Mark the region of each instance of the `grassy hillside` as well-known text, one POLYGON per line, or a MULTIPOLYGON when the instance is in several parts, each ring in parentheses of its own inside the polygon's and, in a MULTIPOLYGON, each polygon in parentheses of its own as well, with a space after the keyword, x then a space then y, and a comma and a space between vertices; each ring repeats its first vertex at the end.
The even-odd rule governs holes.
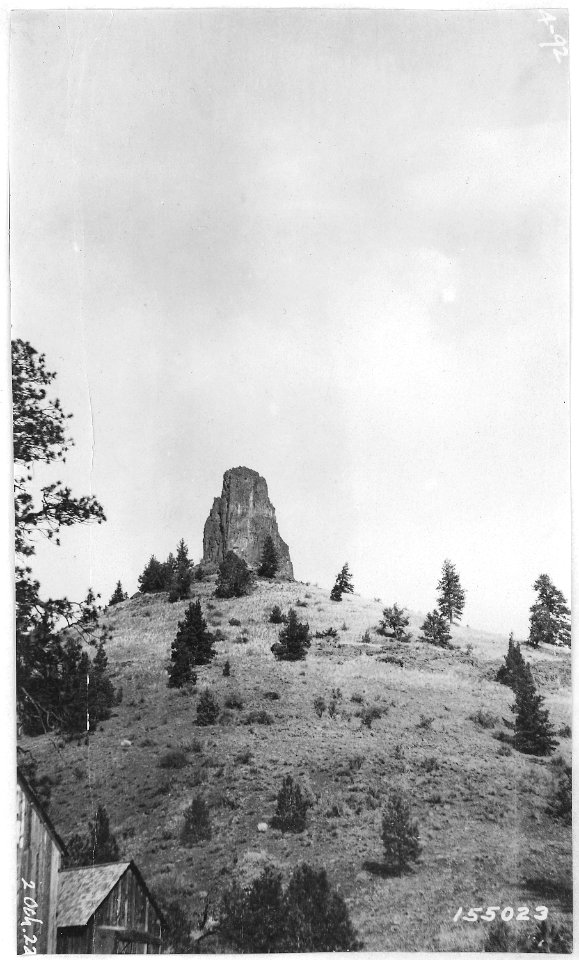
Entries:
MULTIPOLYGON (((488 925, 452 921, 458 907, 545 905, 559 918, 571 911, 571 830, 546 814, 557 770, 552 760, 522 756, 492 737, 511 716, 512 691, 491 679, 506 650, 508 640, 463 627, 453 628, 454 651, 443 651, 417 641, 398 645, 374 634, 370 643, 361 641, 366 630, 377 625, 383 604, 354 595, 332 604, 327 591, 300 583, 261 583, 250 598, 215 600, 212 580, 194 586, 210 625, 226 634, 211 665, 199 668, 196 694, 168 689, 165 669, 172 640, 186 603, 169 604, 164 596, 139 596, 111 608, 103 617, 114 633, 107 649, 116 684, 123 688, 122 703, 88 743, 43 737, 27 742, 41 769, 54 779, 51 815, 63 837, 82 829, 99 802, 105 804, 124 856, 135 859, 154 892, 179 902, 191 915, 200 913, 206 892, 215 897, 230 878, 255 876, 268 861, 288 872, 300 860, 326 866, 331 883, 341 890, 366 950, 479 950, 488 925), (424 851, 413 872, 399 878, 385 876, 381 868, 380 811, 384 795, 395 785, 409 792, 424 851), (335 626, 337 640, 314 640, 305 662, 277 662, 269 650, 280 628, 265 622, 274 603, 285 611, 299 600, 308 605, 297 610, 313 632, 335 626), (300 780, 313 800, 305 833, 285 836, 271 827, 259 833, 257 824, 271 821, 282 777, 289 772, 300 780), (187 849, 180 840, 184 810, 197 792, 205 797, 211 810, 213 837, 187 849), (243 706, 224 710, 216 727, 197 727, 195 721, 199 690, 209 685, 223 708, 227 697, 237 697, 243 706), (316 716, 314 699, 321 696, 328 704, 333 690, 340 691, 337 716, 316 716), (163 756, 172 748, 184 751, 187 763, 180 770, 162 767, 163 756), (365 705, 383 707, 384 715, 367 728, 357 715, 365 705), (244 722, 254 710, 267 710, 271 725, 244 722), (470 718, 480 710, 491 716, 487 727, 470 718), (379 660, 386 655, 402 661, 404 666, 379 660), (223 677, 223 664, 230 659, 231 677, 223 677)), ((570 657, 568 651, 524 649, 557 729, 571 721, 570 657)), ((571 741, 562 737, 556 755, 570 761, 571 741)), ((206 953, 217 949, 214 936, 201 942, 206 953)), ((411 628, 417 636, 422 617, 412 616, 411 628)))

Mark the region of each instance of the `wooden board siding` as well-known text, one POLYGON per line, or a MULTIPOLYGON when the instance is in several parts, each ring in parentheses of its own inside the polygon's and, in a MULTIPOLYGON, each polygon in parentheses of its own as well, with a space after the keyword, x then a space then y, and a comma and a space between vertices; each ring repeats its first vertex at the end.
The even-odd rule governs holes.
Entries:
POLYGON ((56 953, 56 919, 58 874, 61 864, 61 850, 49 830, 40 812, 25 789, 17 782, 17 879, 18 885, 17 908, 18 954, 24 954, 24 934, 38 937, 37 942, 33 944, 37 953, 56 953), (22 927, 21 922, 25 920, 24 908, 32 901, 38 904, 36 915, 42 923, 33 922, 31 926, 22 927), (25 888, 22 880, 35 885, 31 888, 25 888))
POLYGON ((96 909, 86 927, 59 927, 58 953, 131 954, 158 954, 162 953, 161 934, 161 918, 136 868, 131 864, 119 878, 105 898, 96 909))

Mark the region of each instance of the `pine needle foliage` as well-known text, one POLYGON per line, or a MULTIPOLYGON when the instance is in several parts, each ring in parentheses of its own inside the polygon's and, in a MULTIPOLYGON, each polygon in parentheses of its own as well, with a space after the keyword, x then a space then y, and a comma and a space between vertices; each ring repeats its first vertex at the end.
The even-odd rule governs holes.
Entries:
POLYGON ((385 864, 388 870, 399 875, 407 868, 410 863, 417 860, 420 854, 419 836, 417 823, 411 819, 409 802, 400 791, 393 791, 387 799, 382 815, 382 830, 381 837, 384 849, 385 864))
POLYGON ((510 708, 515 714, 513 745, 519 752, 539 756, 547 756, 552 754, 558 744, 554 737, 554 729, 549 719, 549 711, 543 706, 544 698, 538 694, 536 688, 529 665, 525 663, 525 668, 519 675, 515 689, 515 704, 510 708))
POLYGON ((448 621, 451 626, 454 621, 460 621, 465 603, 465 592, 461 586, 459 577, 454 565, 450 560, 446 559, 443 564, 441 576, 437 586, 438 596, 438 607, 440 612, 448 621))
POLYGON ((265 539, 261 556, 261 562, 258 571, 258 575, 263 578, 272 579, 274 578, 279 568, 279 558, 272 538, 269 534, 265 539))
POLYGON ((421 627, 422 633, 420 639, 437 646, 446 648, 450 647, 451 635, 449 630, 448 621, 445 616, 435 609, 434 611, 428 613, 421 627))
POLYGON ((382 618, 377 632, 385 636, 390 637, 399 642, 408 642, 412 637, 411 633, 407 630, 409 623, 409 618, 406 614, 404 608, 399 608, 396 603, 391 607, 387 607, 382 610, 382 618))
POLYGON ((112 595, 108 605, 109 607, 128 600, 128 594, 123 590, 122 585, 119 579, 112 595))
POLYGON ((281 660, 297 661, 305 658, 308 650, 311 644, 311 639, 309 633, 309 623, 304 623, 299 621, 295 610, 290 608, 287 619, 286 626, 282 628, 279 634, 279 641, 272 646, 272 650, 277 658, 281 660))
POLYGON ((229 551, 219 566, 219 573, 216 587, 215 596, 226 599, 245 596, 251 592, 254 582, 253 574, 244 560, 236 555, 233 551, 229 551))
POLYGON ((570 610, 562 593, 552 582, 546 574, 541 574, 532 586, 537 593, 537 599, 530 609, 529 645, 536 647, 542 642, 544 643, 571 646, 570 610))
POLYGON ((341 602, 343 593, 353 593, 354 588, 352 581, 352 575, 349 569, 348 563, 345 563, 336 578, 336 580, 330 594, 330 600, 337 602, 341 602))

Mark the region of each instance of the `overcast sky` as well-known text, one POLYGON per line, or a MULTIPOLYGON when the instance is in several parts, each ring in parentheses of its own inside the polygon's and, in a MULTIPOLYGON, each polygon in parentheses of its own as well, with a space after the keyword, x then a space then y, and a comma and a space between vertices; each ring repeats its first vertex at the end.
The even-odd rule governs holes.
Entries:
MULTIPOLYGON (((204 522, 227 468, 243 464, 264 474, 298 578, 330 587, 339 568, 348 560, 359 592, 425 612, 433 607, 442 561, 454 560, 467 593, 465 624, 524 637, 535 578, 545 571, 570 595, 570 521, 568 468, 569 204, 568 61, 538 44, 553 40, 536 11, 224 10, 175 11, 19 12, 13 14, 11 52, 11 268, 13 333, 45 352, 77 443, 73 454, 56 472, 79 494, 93 492, 106 508, 107 524, 64 532, 62 546, 40 545, 35 570, 45 593, 79 598, 90 584, 108 600, 118 577, 131 593, 150 554, 164 558, 182 535, 199 560, 204 522)), ((556 12, 556 34, 569 36, 564 12, 556 12)))

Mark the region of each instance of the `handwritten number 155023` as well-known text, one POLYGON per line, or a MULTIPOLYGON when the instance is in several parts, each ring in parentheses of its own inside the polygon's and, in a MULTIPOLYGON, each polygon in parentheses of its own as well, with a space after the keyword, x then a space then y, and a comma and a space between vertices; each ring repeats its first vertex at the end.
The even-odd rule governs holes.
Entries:
POLYGON ((557 19, 547 11, 539 10, 540 16, 537 22, 545 24, 551 34, 552 40, 550 41, 539 43, 539 47, 551 47, 556 59, 560 64, 562 57, 568 56, 568 41, 563 37, 555 33, 555 28, 553 24, 557 19))

